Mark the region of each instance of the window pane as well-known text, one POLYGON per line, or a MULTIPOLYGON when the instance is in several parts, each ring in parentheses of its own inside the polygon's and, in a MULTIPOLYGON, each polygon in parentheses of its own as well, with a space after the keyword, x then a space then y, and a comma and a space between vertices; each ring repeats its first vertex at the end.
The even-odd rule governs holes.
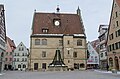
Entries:
POLYGON ((42 45, 47 45, 47 39, 42 39, 42 45))
POLYGON ((77 40, 77 46, 82 46, 82 40, 77 40))
POLYGON ((40 45, 40 39, 35 39, 35 45, 40 45))

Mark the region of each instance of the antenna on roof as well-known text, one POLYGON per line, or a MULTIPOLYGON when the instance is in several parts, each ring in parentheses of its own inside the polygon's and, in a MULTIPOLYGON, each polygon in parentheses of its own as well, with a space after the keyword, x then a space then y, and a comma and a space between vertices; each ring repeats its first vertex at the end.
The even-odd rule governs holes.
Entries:
POLYGON ((59 5, 57 5, 57 6, 57 10, 56 8, 57 12, 58 14, 60 10, 59 5))

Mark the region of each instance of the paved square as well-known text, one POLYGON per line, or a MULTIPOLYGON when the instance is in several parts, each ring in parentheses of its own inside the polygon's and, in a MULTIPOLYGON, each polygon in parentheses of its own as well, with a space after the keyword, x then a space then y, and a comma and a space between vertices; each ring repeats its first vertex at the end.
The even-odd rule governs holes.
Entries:
POLYGON ((85 71, 76 71, 62 72, 31 72, 17 71, 8 71, 6 72, 2 75, 0 75, 0 79, 120 79, 120 74, 115 74, 107 73, 103 73, 92 71, 87 71, 89 70, 85 71))

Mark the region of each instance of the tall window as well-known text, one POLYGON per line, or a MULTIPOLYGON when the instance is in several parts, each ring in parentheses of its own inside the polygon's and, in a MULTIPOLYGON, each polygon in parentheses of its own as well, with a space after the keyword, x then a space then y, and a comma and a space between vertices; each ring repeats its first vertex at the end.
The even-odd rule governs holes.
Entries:
POLYGON ((19 61, 19 58, 17 58, 17 61, 19 61))
POLYGON ((24 61, 24 58, 22 58, 22 61, 24 61))
POLYGON ((40 39, 35 39, 35 45, 40 45, 40 39))
POLYGON ((7 60, 9 59, 5 58, 6 61, 9 61, 7 60))
POLYGON ((114 44, 112 44, 112 49, 115 50, 114 44))
POLYGON ((46 69, 46 63, 42 63, 42 69, 46 69))
POLYGON ((77 46, 82 46, 82 40, 77 40, 77 46))
POLYGON ((70 44, 70 40, 68 40, 67 42, 68 46, 70 44))
POLYGON ((63 44, 63 40, 59 40, 59 46, 62 46, 63 44))
POLYGON ((68 49, 68 55, 70 51, 68 49))
POLYGON ((116 12, 115 11, 116 17, 118 17, 118 13, 116 12))
POLYGON ((10 61, 12 61, 12 58, 10 58, 10 61))
POLYGON ((116 25, 118 28, 119 24, 119 23, 120 22, 116 21, 116 25))
POLYGON ((14 58, 14 61, 16 61, 16 58, 14 58))
POLYGON ((77 56, 77 52, 74 52, 73 55, 74 58, 78 57, 77 56))
POLYGON ((42 57, 46 57, 46 51, 42 51, 42 57))
POLYGON ((10 55, 12 55, 12 52, 10 52, 10 55))
POLYGON ((42 39, 42 45, 47 45, 47 39, 42 39))

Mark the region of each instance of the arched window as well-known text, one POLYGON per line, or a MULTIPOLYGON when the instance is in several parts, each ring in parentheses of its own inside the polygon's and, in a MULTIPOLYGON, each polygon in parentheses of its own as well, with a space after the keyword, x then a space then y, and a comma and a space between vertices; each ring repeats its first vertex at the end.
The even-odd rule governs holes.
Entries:
POLYGON ((27 65, 23 64, 23 68, 26 68, 26 66, 27 65))
POLYGON ((84 63, 81 63, 80 66, 80 68, 84 68, 85 67, 84 63))
POLYGON ((35 45, 40 45, 40 39, 35 39, 35 45))
POLYGON ((73 55, 74 58, 78 57, 77 56, 77 52, 74 52, 73 55))
POLYGON ((47 39, 42 39, 42 45, 47 45, 47 39))
POLYGON ((18 68, 21 68, 21 65, 19 63, 18 68))
POLYGON ((78 39, 80 40, 77 40, 77 46, 82 46, 82 40, 78 39))

